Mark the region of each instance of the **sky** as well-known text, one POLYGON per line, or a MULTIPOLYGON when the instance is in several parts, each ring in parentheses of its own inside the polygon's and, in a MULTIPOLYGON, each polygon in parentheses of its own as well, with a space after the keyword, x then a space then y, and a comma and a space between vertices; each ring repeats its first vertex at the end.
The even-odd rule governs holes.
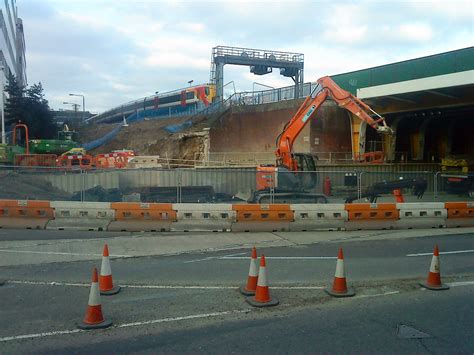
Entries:
MULTIPOLYGON (((467 47, 474 45, 474 0, 428 1, 307 1, 301 0, 285 1, 271 0, 235 1, 113 0, 17 0, 18 14, 23 20, 25 35, 28 85, 41 82, 52 109, 67 109, 71 107, 62 102, 76 102, 82 105, 82 98, 67 95, 73 93, 85 95, 86 110, 98 113, 135 99, 188 86, 190 79, 196 84, 209 83, 212 47, 220 45, 304 53, 304 82, 316 81, 319 77, 347 72, 467 47)), ((227 65, 224 69, 224 83, 234 82, 236 91, 263 90, 265 86, 280 87, 293 85, 292 79, 280 76, 277 68, 271 75, 253 76, 248 67, 227 65)), ((234 93, 234 85, 226 85, 226 94, 234 93)))

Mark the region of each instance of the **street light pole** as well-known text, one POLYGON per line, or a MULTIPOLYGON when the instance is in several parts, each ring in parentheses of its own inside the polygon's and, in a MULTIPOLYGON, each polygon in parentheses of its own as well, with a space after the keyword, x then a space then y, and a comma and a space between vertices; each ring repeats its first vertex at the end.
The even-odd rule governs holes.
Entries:
POLYGON ((80 94, 76 94, 70 93, 69 96, 77 96, 82 97, 83 105, 82 103, 83 110, 82 121, 84 122, 86 118, 85 117, 85 96, 80 94))
POLYGON ((1 129, 2 127, 1 142, 2 144, 6 144, 6 140, 5 123, 5 119, 4 108, 5 102, 4 97, 5 99, 4 90, 4 68, 3 66, 0 68, 1 72, 0 74, 1 78, 1 96, 2 94, 1 101, 1 129))

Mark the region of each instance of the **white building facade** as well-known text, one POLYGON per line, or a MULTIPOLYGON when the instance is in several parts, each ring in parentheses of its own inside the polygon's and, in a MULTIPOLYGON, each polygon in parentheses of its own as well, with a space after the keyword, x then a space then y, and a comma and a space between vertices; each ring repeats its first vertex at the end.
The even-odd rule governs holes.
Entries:
POLYGON ((2 89, 2 95, 0 95, 0 105, 2 125, 2 143, 5 143, 4 110, 5 96, 3 88, 10 72, 17 78, 18 82, 21 86, 27 85, 25 51, 25 42, 23 28, 23 23, 17 12, 16 0, 0 0, 0 23, 1 27, 0 38, 0 89, 2 89))

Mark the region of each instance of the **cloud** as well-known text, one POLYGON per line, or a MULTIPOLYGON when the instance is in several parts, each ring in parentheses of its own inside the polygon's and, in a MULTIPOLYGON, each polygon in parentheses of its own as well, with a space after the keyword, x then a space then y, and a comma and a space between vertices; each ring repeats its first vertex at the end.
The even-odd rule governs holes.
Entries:
MULTIPOLYGON (((473 1, 361 1, 357 2, 321 1, 182 1, 83 0, 79 1, 49 0, 37 1, 25 0, 18 3, 18 12, 24 23, 27 50, 26 57, 29 83, 42 82, 51 106, 55 108, 61 107, 69 92, 80 92, 86 94, 86 109, 101 111, 150 94, 172 90, 187 86, 187 81, 192 79, 196 83, 208 83, 212 47, 223 45, 305 53, 305 81, 314 81, 321 76, 341 73, 423 56, 473 45, 473 1)), ((233 81, 237 90, 251 91, 255 82, 275 87, 292 85, 291 79, 280 76, 277 68, 271 75, 257 76, 249 73, 249 67, 229 66, 225 65, 225 83, 233 81)))
POLYGON ((413 23, 411 24, 403 24, 399 26, 396 30, 398 34, 399 39, 418 42, 419 41, 428 41, 432 40, 433 36, 433 32, 432 28, 428 24, 422 23, 413 23))

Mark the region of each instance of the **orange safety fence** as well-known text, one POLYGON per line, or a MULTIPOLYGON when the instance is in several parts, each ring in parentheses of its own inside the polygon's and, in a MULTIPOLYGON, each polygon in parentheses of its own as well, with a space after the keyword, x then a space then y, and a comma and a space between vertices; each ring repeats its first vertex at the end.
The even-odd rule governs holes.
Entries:
POLYGON ((361 154, 358 157, 359 162, 364 163, 379 164, 384 163, 384 152, 382 151, 377 151, 373 152, 369 152, 361 154))
POLYGON ((93 157, 90 155, 86 154, 84 155, 68 155, 60 156, 57 160, 57 166, 60 167, 71 169, 71 168, 86 169, 91 169, 93 166, 93 157))
POLYGON ((96 168, 100 168, 104 169, 111 168, 123 168, 127 167, 128 162, 129 154, 125 153, 110 153, 106 154, 100 154, 94 157, 94 164, 96 168))
POLYGON ((400 215, 395 203, 355 203, 351 204, 345 204, 345 210, 348 211, 348 221, 361 220, 398 220, 400 215))
POLYGON ((275 204, 271 205, 261 204, 236 204, 231 207, 236 213, 236 218, 237 222, 250 221, 256 221, 260 222, 271 221, 290 221, 290 222, 294 220, 294 211, 292 211, 289 204, 275 204))
POLYGON ((16 154, 14 160, 14 165, 17 166, 22 166, 22 167, 26 166, 31 167, 55 167, 57 160, 57 155, 53 154, 16 154))

